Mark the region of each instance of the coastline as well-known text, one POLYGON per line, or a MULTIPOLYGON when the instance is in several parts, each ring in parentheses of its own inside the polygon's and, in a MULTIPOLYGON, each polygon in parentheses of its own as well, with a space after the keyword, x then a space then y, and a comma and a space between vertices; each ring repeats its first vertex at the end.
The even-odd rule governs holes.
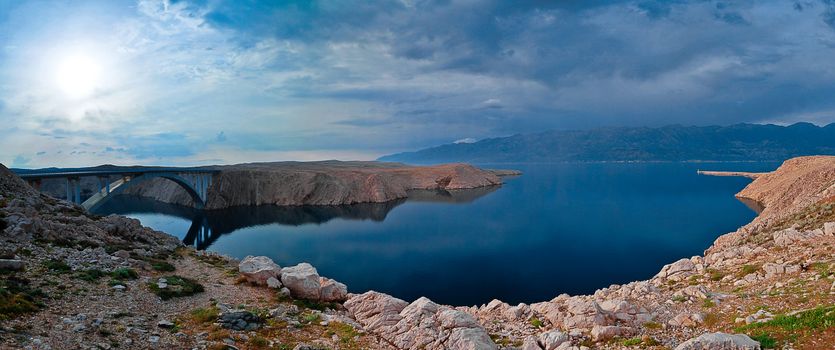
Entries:
MULTIPOLYGON (((297 307, 301 315, 269 311, 269 319, 301 323, 303 328, 261 325, 255 336, 273 341, 338 345, 343 341, 373 349, 581 349, 585 348, 620 349, 629 344, 648 348, 662 344, 670 348, 690 350, 692 342, 735 339, 752 349, 760 348, 760 341, 788 341, 787 334, 776 330, 766 338, 750 331, 754 325, 768 326, 775 317, 799 317, 835 301, 829 291, 834 275, 803 266, 832 266, 830 246, 835 245, 835 217, 825 211, 814 221, 787 228, 785 222, 797 214, 826 209, 815 209, 835 196, 835 157, 804 157, 786 161, 777 171, 758 177, 737 195, 765 205, 759 216, 736 231, 719 236, 703 255, 682 259, 664 266, 654 278, 603 288, 590 295, 560 295, 549 301, 511 306, 496 299, 486 305, 467 307, 438 305, 425 298, 409 302, 371 291, 360 294, 337 294, 340 301, 321 310, 297 307), (331 339, 313 334, 326 331, 331 324, 347 325, 363 333, 331 339), (321 324, 304 321, 315 315, 321 324), (729 333, 745 333, 758 337, 756 341, 747 336, 729 333), (804 298, 795 298, 793 293, 803 293, 804 298)), ((236 260, 198 253, 188 249, 163 257, 177 266, 175 270, 209 285, 205 294, 181 298, 177 303, 148 304, 149 310, 182 323, 175 335, 153 330, 155 319, 145 321, 142 335, 118 334, 118 339, 136 341, 143 348, 158 344, 212 344, 227 338, 211 339, 200 332, 217 332, 214 325, 192 323, 189 308, 206 307, 209 298, 220 298, 219 303, 242 302, 250 307, 284 309, 308 297, 294 286, 294 278, 284 272, 317 281, 317 303, 325 285, 334 285, 307 267, 264 268, 280 276, 281 285, 287 286, 290 299, 275 303, 245 296, 284 293, 282 288, 229 283, 234 275, 219 276, 237 264, 236 260), (225 282, 218 284, 205 279, 209 277, 225 282)), ((149 259, 100 247, 96 250, 58 247, 56 238, 75 240, 79 237, 108 237, 109 233, 83 233, 95 220, 86 218, 76 229, 49 241, 12 240, 12 245, 38 254, 18 257, 26 266, 37 266, 57 256, 69 262, 77 255, 98 252, 96 261, 107 262, 112 253, 128 266, 142 266, 149 259)), ((13 321, 51 327, 57 314, 66 316, 65 302, 73 305, 93 297, 118 302, 123 294, 151 302, 146 286, 165 275, 150 268, 140 271, 141 280, 123 282, 128 292, 89 290, 62 301, 50 301, 50 307, 34 315, 39 321, 32 323, 25 318, 13 321)), ((63 340, 97 336, 88 332, 77 332, 72 329, 41 331, 61 337, 31 337, 19 344, 32 344, 34 340, 59 346, 63 340)), ((48 227, 66 218, 62 202, 47 203, 39 217, 48 227)), ((39 231, 17 218, 5 231, 6 239, 28 234, 36 237, 53 231, 39 231)), ((31 217, 17 198, 3 208, 5 217, 31 217)), ((253 335, 232 330, 223 334, 235 344, 248 349, 253 335)), ((84 282, 71 281, 72 275, 54 275, 48 272, 44 275, 70 285, 85 286, 84 282)), ((44 200, 18 184, 18 197, 25 193, 35 201, 44 200)), ((797 349, 814 349, 807 338, 799 336, 797 349)), ((74 320, 69 325, 90 327, 90 320, 74 320)), ((25 272, 29 278, 37 278, 44 270, 25 272)), ((125 232, 148 230, 130 220, 136 226, 125 232)), ((247 274, 243 264, 234 270, 247 274)), ((115 216, 106 218, 107 222, 122 220, 115 216)), ((219 317, 227 313, 220 307, 219 317)))

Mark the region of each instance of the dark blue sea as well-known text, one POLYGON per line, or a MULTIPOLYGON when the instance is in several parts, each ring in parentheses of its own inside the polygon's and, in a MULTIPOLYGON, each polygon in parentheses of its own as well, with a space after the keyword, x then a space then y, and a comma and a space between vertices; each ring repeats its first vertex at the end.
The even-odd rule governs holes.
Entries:
POLYGON ((601 287, 652 277, 663 265, 683 257, 702 254, 715 238, 747 223, 757 214, 733 196, 751 181, 747 178, 698 176, 697 170, 771 171, 780 163, 566 163, 558 164, 482 165, 486 167, 519 169, 524 175, 506 179, 504 186, 466 191, 416 191, 409 199, 376 204, 287 207, 272 206, 246 207, 203 213, 191 209, 125 195, 112 199, 99 210, 100 214, 117 213, 136 218, 146 225, 169 233, 198 248, 242 258, 247 255, 267 255, 283 266, 310 261, 322 274, 347 284, 351 292, 378 290, 409 301, 424 295, 437 302, 456 305, 482 304, 496 298, 512 303, 546 301, 562 293, 590 293, 601 287))

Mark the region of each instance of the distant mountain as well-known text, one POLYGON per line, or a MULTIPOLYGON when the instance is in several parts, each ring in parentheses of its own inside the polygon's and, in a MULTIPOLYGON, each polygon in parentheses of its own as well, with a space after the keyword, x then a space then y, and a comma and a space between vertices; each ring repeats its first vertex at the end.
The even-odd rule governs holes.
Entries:
POLYGON ((472 143, 448 144, 412 152, 401 153, 380 157, 380 161, 394 161, 419 164, 451 162, 493 163, 588 161, 750 161, 783 160, 800 155, 835 155, 835 123, 822 127, 807 123, 798 123, 788 126, 753 124, 738 124, 727 126, 688 126, 674 125, 657 128, 641 127, 614 127, 583 130, 551 131, 487 139, 472 143))

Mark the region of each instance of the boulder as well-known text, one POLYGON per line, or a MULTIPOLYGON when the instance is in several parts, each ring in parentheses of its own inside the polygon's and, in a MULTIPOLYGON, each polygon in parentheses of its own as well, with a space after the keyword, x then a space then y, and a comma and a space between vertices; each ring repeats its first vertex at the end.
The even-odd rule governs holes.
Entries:
POLYGON ((280 281, 280 280, 275 277, 271 277, 267 279, 266 284, 269 288, 277 289, 281 289, 283 286, 280 281))
POLYGON ((568 335, 560 331, 556 330, 552 330, 541 334, 538 337, 538 341, 541 346, 543 350, 553 350, 557 349, 561 345, 569 341, 568 335))
POLYGON ((696 327, 704 322, 704 315, 697 313, 682 312, 677 315, 667 323, 672 326, 683 327, 696 327))
POLYGON ((760 350, 761 348, 759 343, 753 340, 746 335, 740 334, 712 333, 706 333, 680 344, 674 350, 760 350))
POLYGON ((565 304, 569 315, 563 319, 563 327, 566 329, 580 328, 589 329, 596 325, 609 325, 614 322, 614 317, 609 313, 604 310, 595 302, 591 300, 586 300, 574 297, 567 300, 565 304))
POLYGON ((628 327, 612 326, 601 326, 597 325, 592 328, 591 334, 594 341, 605 341, 610 340, 617 337, 625 337, 630 335, 633 333, 633 329, 628 327))
POLYGON ((704 299, 710 297, 710 293, 704 286, 700 285, 692 285, 684 288, 678 291, 673 294, 674 297, 685 297, 689 299, 693 298, 698 299, 704 299))
POLYGON ((367 329, 372 331, 391 327, 398 323, 402 318, 399 313, 409 304, 404 301, 379 292, 371 291, 351 297, 344 304, 345 307, 354 318, 367 329))
POLYGON ((281 270, 281 281, 284 286, 290 290, 291 294, 294 298, 313 300, 320 300, 320 277, 316 269, 311 265, 307 263, 301 263, 295 266, 285 268, 281 270))
POLYGON ((794 228, 789 228, 783 230, 774 232, 773 237, 775 245, 782 247, 788 246, 798 242, 810 240, 820 237, 824 235, 824 230, 819 229, 808 231, 799 231, 794 228))
POLYGON ((823 229, 824 233, 827 235, 831 236, 835 236, 835 222, 828 222, 824 224, 823 229))
POLYGON ((342 302, 346 300, 348 294, 347 290, 347 286, 344 284, 328 278, 320 277, 320 300, 328 302, 342 302))
POLYGON ((693 274, 695 269, 696 269, 696 265, 689 259, 684 258, 677 261, 671 264, 665 265, 662 269, 656 276, 656 277, 669 279, 678 281, 686 278, 693 274))
POLYGON ((528 336, 524 341, 522 346, 520 350, 543 350, 542 348, 537 341, 536 337, 532 336, 528 336))
POLYGON ((269 258, 264 256, 247 256, 239 263, 239 271, 249 282, 264 286, 268 285, 268 280, 271 278, 278 279, 281 273, 281 268, 269 258))
POLYGON ((397 348, 413 350, 423 349, 428 350, 455 349, 497 349, 484 328, 467 312, 439 305, 424 297, 418 299, 408 305, 403 301, 381 293, 371 291, 353 296, 344 303, 347 310, 366 330, 379 336, 397 348))
POLYGON ((22 260, 12 259, 0 259, 0 270, 4 270, 19 271, 23 270, 25 266, 24 262, 22 260))
POLYGON ((221 314, 218 321, 221 327, 239 331, 251 331, 259 328, 263 321, 259 317, 248 311, 242 310, 231 310, 221 314))

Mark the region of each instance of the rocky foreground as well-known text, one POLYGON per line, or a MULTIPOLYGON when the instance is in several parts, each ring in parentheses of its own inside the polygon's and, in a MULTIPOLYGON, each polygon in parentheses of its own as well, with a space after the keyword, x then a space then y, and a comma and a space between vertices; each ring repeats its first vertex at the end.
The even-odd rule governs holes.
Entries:
POLYGON ((540 303, 511 305, 495 300, 486 305, 467 307, 441 306, 424 297, 410 302, 372 291, 352 295, 344 284, 321 276, 309 263, 283 268, 264 257, 248 257, 241 262, 184 248, 172 237, 143 227, 136 221, 115 216, 101 217, 89 215, 73 205, 37 193, 0 166, 0 225, 3 253, 0 262, 0 347, 43 349, 109 348, 292 349, 521 349, 525 350, 582 349, 835 349, 835 281, 833 254, 835 247, 835 157, 804 157, 788 160, 777 171, 759 176, 738 195, 763 205, 761 216, 739 230, 722 236, 701 256, 685 258, 665 266, 652 279, 604 288, 591 295, 576 296, 562 295, 540 303))

